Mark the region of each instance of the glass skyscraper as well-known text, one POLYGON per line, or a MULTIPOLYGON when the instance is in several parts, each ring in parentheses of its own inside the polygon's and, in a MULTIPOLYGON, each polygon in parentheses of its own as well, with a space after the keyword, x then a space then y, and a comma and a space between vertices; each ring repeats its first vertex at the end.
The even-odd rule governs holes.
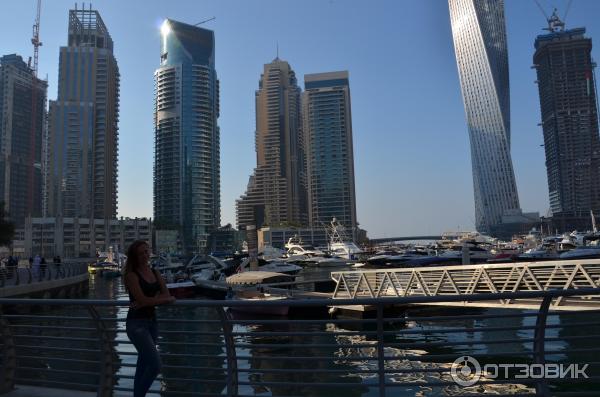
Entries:
POLYGON ((99 13, 91 8, 69 10, 68 46, 60 47, 58 96, 56 101, 50 101, 47 183, 47 215, 54 217, 74 217, 102 219, 114 219, 117 214, 117 188, 119 97, 120 74, 113 52, 113 41, 99 13))
POLYGON ((304 75, 305 89, 303 96, 303 131, 305 136, 307 165, 308 209, 310 227, 321 228, 324 224, 328 225, 334 218, 355 235, 357 226, 354 175, 353 142, 349 79, 347 71, 304 75))
POLYGON ((217 122, 219 115, 219 84, 215 68, 215 41, 213 31, 168 19, 162 25, 161 63, 155 74, 155 98, 154 121, 155 143, 154 176, 154 207, 155 229, 179 230, 185 253, 205 252, 210 233, 220 226, 220 134, 217 122))
POLYGON ((520 211, 519 201, 510 151, 510 108, 508 59, 503 0, 449 0, 450 17, 455 51, 470 140, 475 204, 476 225, 477 231, 488 232, 495 226, 501 223, 503 215, 520 211))
POLYGON ((23 226, 27 217, 38 217, 42 215, 42 171, 43 165, 42 156, 45 133, 46 104, 47 82, 37 79, 29 66, 16 53, 0 57, 0 201, 3 201, 10 218, 17 226, 23 226))

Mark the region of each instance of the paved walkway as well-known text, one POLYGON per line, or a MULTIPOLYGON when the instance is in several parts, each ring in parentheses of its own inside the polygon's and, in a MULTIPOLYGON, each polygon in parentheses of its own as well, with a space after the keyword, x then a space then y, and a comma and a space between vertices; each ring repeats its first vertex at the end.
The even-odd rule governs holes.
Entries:
POLYGON ((97 395, 93 392, 76 391, 70 390, 56 389, 40 387, 31 386, 17 385, 15 389, 7 394, 3 394, 2 397, 92 397, 97 395))
MULTIPOLYGON (((49 388, 32 386, 22 385, 16 385, 15 390, 12 391, 6 394, 0 394, 1 397, 92 397, 97 396, 96 392, 89 392, 73 390, 69 390, 54 388, 49 388)), ((131 397, 132 393, 119 391, 113 393, 113 397, 131 397)), ((147 397, 159 397, 159 394, 149 393, 147 397)))

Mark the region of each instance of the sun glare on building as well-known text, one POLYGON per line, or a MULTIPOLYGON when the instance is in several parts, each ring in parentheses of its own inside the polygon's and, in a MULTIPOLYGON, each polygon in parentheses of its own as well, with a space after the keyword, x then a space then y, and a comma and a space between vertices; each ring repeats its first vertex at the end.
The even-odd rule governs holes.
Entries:
POLYGON ((171 30, 170 24, 169 24, 168 20, 165 20, 162 24, 160 29, 163 36, 165 36, 169 34, 171 30))

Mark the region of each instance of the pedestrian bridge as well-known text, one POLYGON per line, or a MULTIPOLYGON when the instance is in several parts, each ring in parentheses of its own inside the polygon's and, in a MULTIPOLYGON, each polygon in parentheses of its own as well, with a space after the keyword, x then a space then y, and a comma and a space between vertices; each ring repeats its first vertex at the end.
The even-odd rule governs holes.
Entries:
MULTIPOLYGON (((332 272, 331 276, 336 283, 333 299, 381 298, 420 296, 430 297, 453 296, 467 296, 473 294, 501 294, 509 292, 582 289, 600 287, 600 259, 574 260, 539 262, 521 262, 514 263, 402 268, 332 272)), ((510 299, 500 299, 486 303, 465 301, 443 302, 432 302, 433 305, 486 307, 490 306, 523 309, 535 308, 539 306, 539 301, 517 301, 510 299)), ((552 302, 551 310, 583 310, 600 309, 600 297, 580 296, 576 298, 559 298, 552 302)))

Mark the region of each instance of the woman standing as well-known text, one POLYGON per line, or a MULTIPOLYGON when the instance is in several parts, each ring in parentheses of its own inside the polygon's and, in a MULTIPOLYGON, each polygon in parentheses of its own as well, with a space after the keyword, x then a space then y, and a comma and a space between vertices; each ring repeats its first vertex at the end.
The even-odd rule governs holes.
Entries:
POLYGON ((161 363, 159 354, 156 347, 158 332, 155 310, 155 306, 174 302, 175 298, 170 295, 164 281, 158 272, 149 267, 150 247, 146 241, 138 240, 131 244, 128 250, 124 276, 125 285, 128 292, 131 304, 127 316, 126 327, 127 335, 138 352, 138 356, 134 382, 134 397, 144 397, 160 371, 161 363))

